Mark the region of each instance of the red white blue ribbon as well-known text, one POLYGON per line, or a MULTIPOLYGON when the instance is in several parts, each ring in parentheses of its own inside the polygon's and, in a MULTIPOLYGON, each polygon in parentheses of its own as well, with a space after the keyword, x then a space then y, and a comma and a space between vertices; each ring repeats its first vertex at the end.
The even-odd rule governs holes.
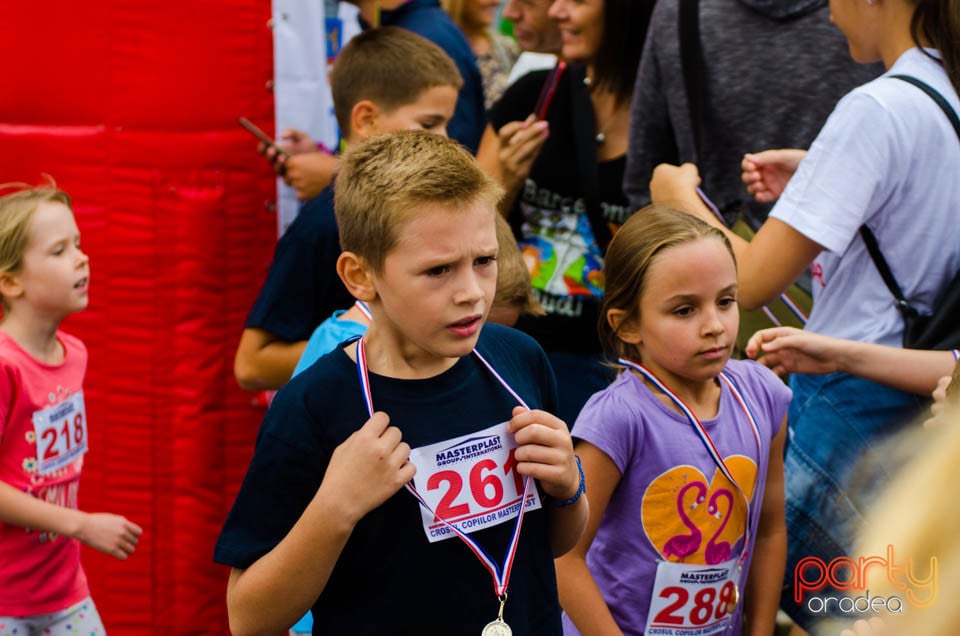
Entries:
POLYGON ((356 300, 355 302, 355 306, 368 321, 372 321, 373 317, 368 305, 364 301, 356 300))
MULTIPOLYGON (((723 474, 739 491, 747 506, 747 511, 745 527, 744 548, 739 561, 741 567, 748 553, 750 534, 750 501, 747 497, 745 492, 735 479, 701 421, 687 404, 648 369, 643 365, 621 357, 618 361, 625 366, 638 372, 667 396, 688 419, 714 461, 723 474)), ((763 456, 762 451, 762 442, 758 424, 742 395, 732 380, 725 372, 721 372, 719 376, 727 385, 735 400, 744 412, 752 430, 757 447, 758 454, 757 458, 758 468, 763 456)))
MULTIPOLYGON (((433 517, 441 522, 460 538, 480 561, 492 576, 496 594, 501 600, 505 599, 512 568, 518 545, 531 480, 528 475, 524 480, 524 487, 520 507, 503 562, 502 567, 473 539, 454 525, 439 517, 413 485, 410 481, 404 486, 433 517)), ((360 338, 357 343, 356 356, 356 365, 364 401, 371 418, 374 413, 371 386, 367 366, 364 338, 360 338)), ((475 348, 472 352, 520 405, 529 410, 529 406, 521 398, 475 348)))

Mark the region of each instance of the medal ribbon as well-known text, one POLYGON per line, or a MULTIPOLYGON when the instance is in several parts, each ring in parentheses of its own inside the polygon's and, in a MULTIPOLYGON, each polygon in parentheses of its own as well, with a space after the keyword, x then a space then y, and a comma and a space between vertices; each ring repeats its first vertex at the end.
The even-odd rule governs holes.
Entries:
MULTIPOLYGON (((481 562, 491 575, 496 594, 502 601, 505 597, 519 540, 531 479, 527 476, 524 480, 524 490, 522 494, 520 507, 512 534, 510 538, 502 567, 497 564, 475 540, 455 526, 437 515, 410 481, 404 486, 432 516, 440 521, 461 539, 481 562)), ((364 338, 360 338, 357 343, 356 362, 359 379, 365 404, 371 417, 374 413, 371 388, 367 366, 364 338)), ((472 352, 520 405, 529 410, 529 406, 522 399, 475 348, 472 352)))
POLYGON ((372 321, 373 317, 368 305, 364 302, 360 300, 356 300, 355 303, 356 308, 361 312, 367 320, 372 321))
MULTIPOLYGON (((747 514, 745 524, 744 548, 738 564, 741 569, 749 550, 750 528, 750 501, 731 473, 720 453, 700 420, 688 405, 661 381, 648 369, 642 365, 621 357, 618 361, 625 366, 638 372, 667 396, 688 419, 714 461, 723 474, 739 491, 747 506, 747 514)), ((729 377, 725 372, 721 372, 719 376, 727 385, 736 401, 744 412, 751 427, 758 451, 758 477, 759 475, 759 463, 762 457, 762 443, 758 424, 742 395, 729 377)))

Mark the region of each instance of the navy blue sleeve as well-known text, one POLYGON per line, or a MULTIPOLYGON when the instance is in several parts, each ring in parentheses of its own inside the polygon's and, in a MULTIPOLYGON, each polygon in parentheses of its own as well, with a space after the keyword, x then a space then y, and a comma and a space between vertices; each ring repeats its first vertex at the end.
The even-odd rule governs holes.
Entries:
POLYGON ((307 203, 278 242, 273 261, 263 286, 247 318, 245 327, 262 329, 287 342, 295 342, 308 339, 316 327, 336 310, 348 308, 354 301, 336 274, 336 262, 340 254, 339 235, 333 211, 333 190, 329 188, 307 203))
POLYGON ((283 389, 277 395, 266 414, 257 439, 255 452, 234 503, 215 546, 214 561, 232 567, 245 569, 269 552, 287 535, 317 492, 331 454, 320 447, 308 433, 311 425, 300 389, 283 389))

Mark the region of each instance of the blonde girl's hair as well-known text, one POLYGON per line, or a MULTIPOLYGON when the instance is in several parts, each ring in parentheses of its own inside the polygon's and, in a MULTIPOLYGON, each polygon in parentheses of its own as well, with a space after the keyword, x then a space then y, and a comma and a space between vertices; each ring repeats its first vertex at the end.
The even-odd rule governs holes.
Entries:
POLYGON ((686 213, 662 206, 651 205, 639 210, 622 225, 608 247, 604 265, 605 290, 598 323, 599 337, 607 352, 613 356, 640 361, 640 353, 636 345, 624 342, 619 336, 619 329, 624 325, 640 319, 639 307, 649 269, 658 255, 666 249, 706 238, 718 240, 726 247, 735 263, 732 246, 722 231, 686 213), (623 310, 623 316, 615 329, 607 322, 607 313, 613 309, 623 310))
POLYGON ((927 582, 922 590, 911 597, 898 583, 890 581, 885 568, 869 568, 865 584, 872 597, 897 595, 904 603, 903 614, 884 618, 896 634, 922 634, 926 636, 953 636, 960 621, 960 605, 955 603, 951 593, 960 583, 960 545, 955 532, 960 525, 960 506, 953 505, 943 487, 960 481, 960 407, 951 404, 941 416, 939 427, 933 431, 917 426, 909 426, 880 449, 881 461, 886 469, 898 465, 902 466, 867 515, 860 538, 853 552, 854 558, 874 556, 887 557, 888 546, 893 547, 897 564, 907 566, 913 577, 921 579, 936 577, 927 582), (900 463, 906 457, 905 465, 900 463))
POLYGON ((12 272, 18 269, 29 239, 29 223, 35 210, 43 203, 60 203, 73 211, 69 195, 52 184, 35 186, 24 183, 0 183, 0 273, 12 272), (7 190, 13 190, 8 194, 1 194, 7 190))
POLYGON ((334 206, 342 249, 357 254, 370 264, 375 272, 381 272, 387 255, 396 245, 401 225, 416 215, 419 209, 427 205, 442 205, 454 210, 462 210, 479 201, 486 202, 494 213, 502 195, 503 189, 483 171, 475 158, 457 142, 427 131, 402 131, 375 136, 348 147, 343 156, 334 187, 334 206))

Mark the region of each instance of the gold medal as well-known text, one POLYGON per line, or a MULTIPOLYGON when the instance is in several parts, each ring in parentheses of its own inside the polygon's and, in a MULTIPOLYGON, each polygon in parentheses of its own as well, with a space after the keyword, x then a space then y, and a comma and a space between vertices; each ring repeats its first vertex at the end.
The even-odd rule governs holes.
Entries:
POLYGON ((740 595, 738 586, 734 584, 732 596, 731 600, 727 603, 727 610, 728 614, 733 614, 737 607, 739 601, 740 595))
POLYGON ((512 630, 502 619, 498 618, 487 624, 482 631, 481 636, 512 636, 512 630))

